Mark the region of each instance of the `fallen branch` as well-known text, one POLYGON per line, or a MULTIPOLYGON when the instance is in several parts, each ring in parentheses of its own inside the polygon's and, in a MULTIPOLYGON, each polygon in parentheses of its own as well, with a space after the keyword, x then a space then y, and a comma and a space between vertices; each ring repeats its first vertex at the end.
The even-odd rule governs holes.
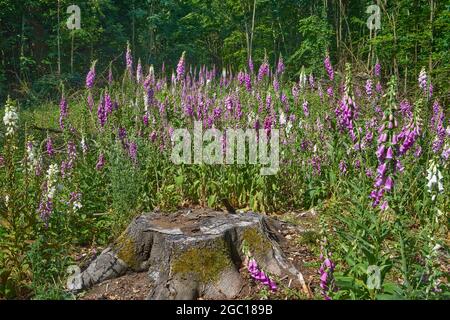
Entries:
POLYGON ((63 134, 63 131, 58 129, 49 128, 45 128, 39 127, 35 125, 34 125, 30 127, 32 128, 31 129, 35 130, 44 131, 55 133, 61 134, 62 132, 63 134))

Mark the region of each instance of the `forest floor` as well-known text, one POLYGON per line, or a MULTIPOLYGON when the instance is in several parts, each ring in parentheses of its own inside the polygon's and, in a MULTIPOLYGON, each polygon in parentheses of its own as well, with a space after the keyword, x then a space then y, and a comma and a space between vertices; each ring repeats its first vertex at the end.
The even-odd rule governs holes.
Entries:
MULTIPOLYGON (((313 293, 317 292, 319 281, 317 269, 320 267, 318 241, 319 235, 316 228, 318 219, 317 214, 313 210, 306 212, 292 212, 283 216, 271 215, 271 217, 275 218, 281 222, 280 225, 281 230, 278 230, 283 237, 279 244, 286 256, 303 275, 305 281, 313 293)), ((118 278, 105 281, 79 294, 76 299, 87 300, 144 300, 150 291, 151 285, 146 272, 138 273, 130 272, 118 278)), ((248 280, 246 285, 235 299, 243 299, 248 300, 265 298, 268 299, 307 299, 299 286, 295 285, 295 279, 282 278, 277 281, 280 289, 274 293, 269 293, 251 279, 244 267, 242 276, 248 280)), ((91 261, 101 252, 103 248, 85 248, 76 259, 80 261, 82 265, 86 265, 91 261)))

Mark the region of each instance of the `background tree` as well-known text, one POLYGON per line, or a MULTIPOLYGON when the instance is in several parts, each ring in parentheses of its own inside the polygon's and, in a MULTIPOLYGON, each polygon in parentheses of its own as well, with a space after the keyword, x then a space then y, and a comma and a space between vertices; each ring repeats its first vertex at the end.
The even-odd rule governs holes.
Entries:
POLYGON ((98 69, 102 75, 112 60, 123 65, 126 42, 130 40, 135 58, 140 57, 145 64, 174 66, 182 52, 186 51, 189 62, 195 65, 216 65, 218 70, 225 66, 231 66, 235 69, 246 67, 249 56, 258 64, 266 53, 273 66, 281 53, 287 62, 287 70, 290 77, 296 77, 302 65, 315 73, 321 73, 321 62, 325 50, 329 51, 334 64, 342 70, 344 62, 353 62, 361 72, 367 73, 378 58, 385 72, 396 74, 405 85, 415 82, 422 66, 426 66, 437 87, 436 92, 445 95, 449 88, 450 40, 450 6, 448 1, 424 0, 378 0, 382 13, 382 29, 372 33, 366 26, 367 14, 366 9, 373 1, 328 0, 316 1, 298 0, 212 0, 208 1, 192 0, 92 0, 76 1, 82 12, 81 30, 71 31, 66 28, 68 0, 26 0, 22 1, 0 0, 0 102, 6 98, 7 93, 33 104, 40 99, 56 98, 61 81, 74 90, 83 84, 83 78, 92 60, 99 59, 98 69), (58 21, 58 3, 60 8, 58 21))

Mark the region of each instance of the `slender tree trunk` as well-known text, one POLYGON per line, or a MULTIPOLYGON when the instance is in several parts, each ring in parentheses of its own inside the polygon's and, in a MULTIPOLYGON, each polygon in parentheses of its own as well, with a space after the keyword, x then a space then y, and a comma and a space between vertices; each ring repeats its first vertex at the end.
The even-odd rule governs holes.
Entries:
POLYGON ((246 40, 247 56, 247 60, 249 60, 250 56, 250 47, 249 32, 247 22, 245 22, 245 26, 246 40))
POLYGON ((135 1, 133 0, 132 9, 133 10, 132 13, 132 55, 136 54, 135 53, 135 20, 135 1))
POLYGON ((336 26, 335 30, 336 36, 336 47, 338 55, 339 55, 339 34, 338 30, 339 26, 339 18, 338 13, 339 9, 337 4, 336 2, 335 11, 335 18, 336 26))
POLYGON ((60 0, 58 0, 57 17, 58 24, 57 29, 57 38, 58 64, 57 72, 59 77, 61 74, 61 59, 60 40, 60 0))
POLYGON ((342 17, 343 13, 342 6, 342 0, 339 0, 339 57, 341 57, 341 51, 340 51, 342 39, 342 17))
POLYGON ((280 21, 278 17, 278 24, 280 29, 280 33, 282 37, 283 47, 284 47, 284 51, 287 52, 287 48, 284 34, 282 26, 280 21))
MULTIPOLYGON (((347 34, 349 46, 352 53, 354 53, 353 46, 352 37, 350 28, 346 14, 345 15, 346 9, 344 4, 343 6, 344 10, 344 21, 346 25, 347 29, 347 34)), ((357 62, 356 60, 355 62, 357 62)))
POLYGON ((431 75, 433 68, 433 63, 432 59, 434 39, 433 31, 434 13, 434 0, 430 0, 430 24, 431 34, 430 45, 429 64, 429 71, 430 75, 431 75))
POLYGON ((22 15, 21 34, 21 46, 20 50, 19 69, 19 78, 22 79, 24 75, 23 72, 22 63, 21 58, 24 57, 24 52, 25 34, 24 36, 25 28, 25 17, 23 13, 22 15))
POLYGON ((277 44, 274 24, 272 21, 272 27, 271 25, 272 30, 273 42, 273 57, 276 65, 277 44))
POLYGON ((373 30, 369 29, 369 51, 367 61, 367 67, 369 70, 371 65, 372 51, 372 31, 373 30))
POLYGON ((405 70, 405 74, 404 78, 405 76, 404 83, 404 92, 406 95, 407 91, 407 87, 408 71, 408 67, 406 64, 405 70))
POLYGON ((397 48, 398 50, 397 37, 396 16, 394 16, 395 12, 394 11, 393 18, 393 27, 394 45, 394 69, 397 79, 399 79, 399 73, 397 57, 397 48))
MULTIPOLYGON (((149 45, 149 53, 148 62, 150 62, 151 57, 153 53, 154 45, 154 41, 155 35, 154 30, 154 26, 152 23, 149 27, 149 34, 150 38, 149 45)), ((150 3, 150 16, 153 16, 154 12, 154 4, 152 0, 150 3)))
POLYGON ((71 39, 71 73, 73 74, 74 55, 74 32, 75 34, 74 30, 72 30, 71 39))
POLYGON ((94 44, 91 40, 90 47, 90 60, 91 62, 95 60, 93 58, 94 56, 94 44))
POLYGON ((256 0, 254 0, 253 10, 252 23, 251 33, 250 40, 250 56, 252 56, 253 37, 254 35, 255 20, 256 8, 256 0))
MULTIPOLYGON (((418 57, 418 43, 416 38, 414 48, 414 62, 417 67, 418 57)), ((415 23, 415 33, 416 35, 418 31, 418 27, 417 14, 414 15, 415 23)), ((418 3, 417 0, 414 3, 414 7, 416 8, 418 7, 418 3)))

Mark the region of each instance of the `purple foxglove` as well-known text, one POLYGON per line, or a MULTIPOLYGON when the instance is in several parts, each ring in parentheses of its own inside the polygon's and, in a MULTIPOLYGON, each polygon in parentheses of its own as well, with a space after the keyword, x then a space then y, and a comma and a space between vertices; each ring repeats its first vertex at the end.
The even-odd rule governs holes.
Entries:
POLYGON ((425 93, 427 89, 427 74, 425 70, 425 67, 423 67, 420 72, 418 80, 419 86, 425 93))
POLYGON ((253 74, 254 72, 254 65, 251 57, 249 57, 248 64, 250 73, 253 74))
POLYGON ((127 44, 126 55, 125 57, 127 70, 132 74, 133 66, 133 60, 130 45, 129 41, 127 44))
POLYGON ((333 81, 334 79, 334 71, 332 66, 331 63, 329 55, 327 55, 324 61, 324 65, 327 72, 330 80, 333 81))
POLYGON ((59 124, 62 131, 65 127, 64 122, 65 119, 68 115, 68 107, 67 102, 64 97, 61 98, 60 105, 60 111, 59 124))
POLYGON ((377 63, 375 65, 375 70, 374 72, 376 77, 380 77, 381 73, 381 65, 377 60, 377 63))
POLYGON ((284 62, 282 57, 281 54, 278 61, 277 70, 277 74, 280 75, 284 72, 285 68, 284 62))
POLYGON ((376 153, 377 158, 380 160, 384 160, 385 152, 385 147, 384 145, 380 145, 377 150, 376 153))
POLYGON ((387 191, 391 191, 393 187, 394 183, 394 182, 391 176, 387 177, 385 182, 385 186, 384 186, 387 191))
POLYGON ((332 87, 328 87, 327 90, 327 94, 330 98, 334 96, 333 88, 332 87))
POLYGON ((378 168, 377 171, 379 175, 384 176, 387 170, 387 165, 386 163, 382 163, 378 168))
POLYGON ((371 97, 372 95, 372 83, 371 79, 368 79, 366 83, 365 88, 367 96, 371 97))
POLYGON ((93 88, 96 75, 95 70, 95 66, 96 62, 94 61, 86 77, 86 87, 87 89, 91 89, 93 88))
POLYGON ((266 76, 269 74, 269 65, 266 59, 265 59, 263 63, 261 65, 258 72, 258 81, 261 82, 264 78, 266 76))
POLYGON ((394 156, 393 153, 392 147, 389 147, 386 154, 386 159, 393 159, 394 156))
POLYGON ((305 100, 302 107, 303 107, 303 110, 305 117, 309 117, 309 113, 308 102, 305 100))
POLYGON ((96 169, 97 171, 101 171, 103 168, 105 164, 105 157, 103 153, 100 153, 100 154, 97 161, 96 165, 96 169))
POLYGON ((177 73, 177 81, 179 81, 183 79, 184 78, 185 70, 185 52, 183 52, 178 63, 176 71, 177 73))

